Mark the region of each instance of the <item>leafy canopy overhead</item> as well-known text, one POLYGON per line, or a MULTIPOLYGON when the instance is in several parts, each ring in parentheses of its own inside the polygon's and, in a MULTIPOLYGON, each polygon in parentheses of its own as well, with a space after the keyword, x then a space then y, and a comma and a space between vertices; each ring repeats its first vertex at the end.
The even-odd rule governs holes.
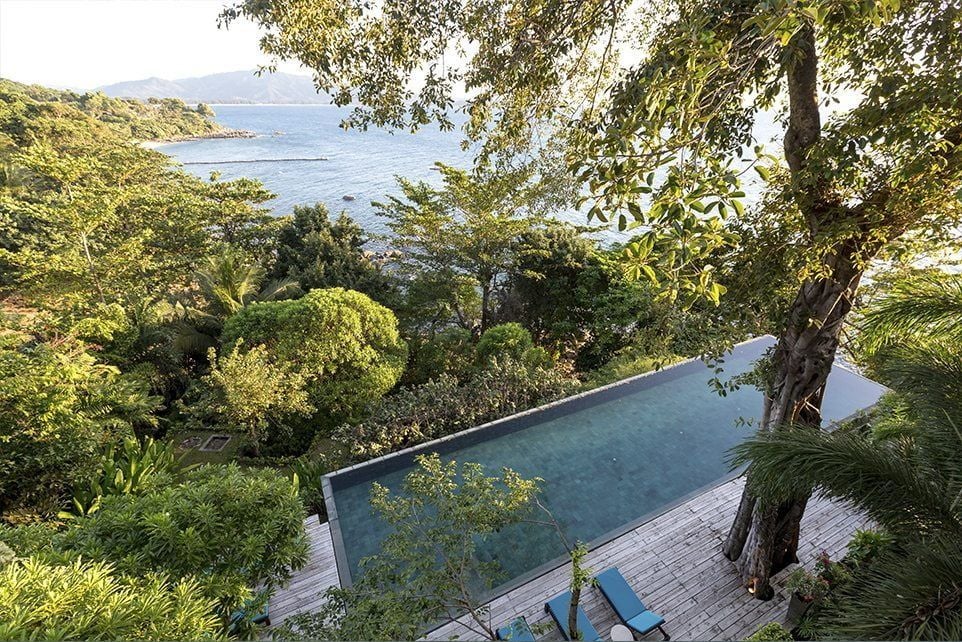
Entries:
POLYGON ((626 252, 631 274, 647 277, 687 303, 703 297, 717 302, 724 289, 715 276, 712 254, 739 243, 725 221, 742 215, 743 175, 752 165, 773 191, 786 192, 788 207, 771 215, 797 221, 808 257, 807 274, 817 275, 839 246, 854 240, 865 263, 908 231, 927 239, 943 239, 960 217, 959 188, 962 103, 962 23, 959 0, 872 1, 836 0, 671 3, 640 9, 625 0, 546 1, 436 0, 414 3, 397 0, 379 3, 301 0, 245 0, 224 11, 223 19, 250 18, 265 30, 261 49, 278 59, 297 59, 313 70, 319 87, 332 93, 339 104, 361 104, 347 123, 418 127, 433 119, 448 125, 458 87, 467 89, 468 138, 486 140, 489 151, 514 152, 530 143, 546 124, 562 125, 574 168, 591 190, 590 215, 638 228, 639 238, 626 252), (756 144, 751 132, 759 114, 779 109, 787 98, 793 108, 777 113, 780 122, 790 125, 783 155, 756 149, 747 163, 741 157, 756 144), (819 94, 826 105, 844 96, 856 104, 822 122, 816 101, 819 94), (641 59, 634 65, 616 68, 613 62, 619 53, 641 59), (409 81, 423 73, 419 89, 409 81))

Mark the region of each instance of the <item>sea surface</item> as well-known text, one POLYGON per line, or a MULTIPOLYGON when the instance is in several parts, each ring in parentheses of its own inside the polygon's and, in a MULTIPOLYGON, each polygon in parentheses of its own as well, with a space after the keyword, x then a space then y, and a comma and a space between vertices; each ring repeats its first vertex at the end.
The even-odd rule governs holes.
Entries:
MULTIPOLYGON (((333 214, 343 210, 369 232, 379 234, 387 232, 382 218, 376 215, 372 202, 385 200, 388 195, 400 196, 397 176, 440 185, 440 174, 434 168, 435 161, 467 169, 472 165, 473 151, 461 149, 463 115, 457 118, 455 130, 443 131, 430 125, 414 133, 373 128, 364 131, 341 129, 339 125, 351 109, 327 105, 294 106, 290 105, 214 105, 217 122, 229 128, 254 131, 256 138, 212 139, 162 145, 157 148, 184 164, 185 169, 203 178, 209 178, 213 171, 219 172, 222 179, 246 177, 258 179, 277 196, 268 205, 278 215, 290 214, 294 205, 325 203, 333 214), (284 160, 284 159, 321 159, 326 160, 284 160)), ((584 212, 573 210, 556 215, 575 224, 588 224, 584 212)), ((627 238, 613 229, 599 236, 610 242, 627 238)), ((770 138, 773 126, 768 118, 762 125, 759 138, 770 138)), ((746 188, 751 199, 761 186, 753 180, 753 171, 746 188)))
POLYGON ((344 210, 369 232, 383 233, 386 229, 370 203, 400 194, 396 176, 440 185, 440 173, 433 168, 435 161, 468 169, 473 155, 460 148, 461 134, 459 130, 441 131, 435 126, 426 127, 414 134, 374 128, 365 131, 340 129, 339 124, 351 110, 327 105, 296 106, 280 105, 214 105, 217 122, 229 128, 254 131, 257 138, 213 139, 162 145, 158 149, 185 164, 185 170, 207 179, 213 171, 220 172, 222 179, 246 177, 259 179, 277 197, 267 204, 279 215, 289 214, 295 205, 325 203, 333 214, 344 210), (281 161, 277 159, 307 159, 326 158, 326 160, 281 161), (224 161, 253 161, 259 162, 228 163, 224 161), (353 196, 355 200, 345 200, 343 196, 353 196))

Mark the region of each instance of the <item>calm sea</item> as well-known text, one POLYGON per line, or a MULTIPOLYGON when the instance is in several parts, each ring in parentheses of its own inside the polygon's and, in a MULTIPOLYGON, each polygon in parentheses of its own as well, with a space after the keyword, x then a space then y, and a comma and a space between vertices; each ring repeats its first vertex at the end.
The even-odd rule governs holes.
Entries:
MULTIPOLYGON (((344 131, 338 125, 350 110, 333 106, 275 106, 215 105, 217 121, 226 127, 254 131, 258 137, 247 139, 215 139, 163 145, 159 149, 185 164, 185 169, 205 179, 215 170, 225 179, 244 177, 257 178, 277 196, 269 205, 277 215, 289 214, 294 205, 322 202, 333 212, 345 211, 369 232, 382 233, 386 231, 370 202, 384 199, 386 195, 400 195, 395 176, 440 184, 440 175, 431 167, 437 161, 464 168, 471 167, 472 152, 460 149, 460 130, 442 131, 431 125, 414 134, 377 129, 344 131), (327 160, 284 160, 322 157, 327 160)), ((560 216, 574 224, 587 224, 584 213, 572 211, 560 216)), ((612 242, 624 237, 613 230, 600 236, 612 242)), ((756 190, 754 185, 748 185, 749 196, 756 190)))
POLYGON ((278 197, 268 204, 280 215, 289 213, 295 205, 323 202, 334 212, 344 210, 370 232, 384 232, 383 222, 375 214, 371 202, 384 199, 386 195, 400 195, 395 176, 440 184, 440 175, 432 166, 437 161, 464 168, 470 167, 472 154, 461 150, 459 130, 444 132, 435 127, 427 127, 415 134, 378 129, 344 131, 338 125, 350 110, 333 106, 266 106, 226 105, 215 106, 217 122, 227 127, 257 132, 257 138, 202 140, 161 146, 159 150, 186 164, 185 169, 206 179, 215 170, 225 179, 244 177, 257 178, 278 197), (326 157, 323 161, 277 161, 281 159, 326 157), (252 161, 260 162, 228 163, 223 161, 252 161), (343 200, 345 195, 355 197, 352 201, 343 200))

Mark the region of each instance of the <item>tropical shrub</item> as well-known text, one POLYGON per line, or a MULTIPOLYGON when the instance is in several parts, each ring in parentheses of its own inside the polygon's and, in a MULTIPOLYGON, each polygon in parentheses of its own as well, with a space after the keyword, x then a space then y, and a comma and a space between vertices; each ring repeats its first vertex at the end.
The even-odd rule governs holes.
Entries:
POLYGON ((752 634, 746 640, 754 642, 780 642, 782 641, 789 642, 793 640, 791 633, 781 624, 777 622, 771 622, 761 626, 752 634))
POLYGON ((847 545, 844 561, 856 568, 871 563, 885 553, 886 549, 892 544, 893 540, 889 535, 879 531, 858 529, 847 545))
POLYGON ((534 344, 530 332, 518 323, 510 322, 489 328, 481 335, 476 348, 479 361, 486 363, 493 359, 507 359, 521 360, 526 352, 534 348, 534 344))
POLYGON ((149 437, 142 440, 129 437, 124 439, 119 449, 110 443, 102 456, 98 473, 77 485, 74 489, 69 512, 61 513, 61 517, 71 517, 88 515, 99 509, 101 498, 106 495, 142 494, 172 481, 172 476, 181 466, 173 442, 159 442, 149 437))
POLYGON ((0 334, 0 514, 19 509, 56 513, 61 507, 61 502, 73 486, 94 474, 104 447, 122 437, 131 435, 135 426, 151 426, 157 421, 153 413, 159 406, 159 399, 150 396, 144 383, 120 374, 117 369, 97 362, 82 343, 67 339, 54 344, 40 342, 32 336, 14 331, 0 334))
POLYGON ((803 568, 797 568, 788 577, 786 583, 786 588, 805 602, 813 602, 825 596, 830 588, 829 582, 824 578, 819 575, 811 573, 803 568))
POLYGON ((459 431, 545 403, 564 396, 576 388, 578 382, 567 377, 557 370, 540 367, 531 368, 515 360, 494 361, 461 384, 451 375, 443 375, 421 386, 404 389, 382 401, 362 424, 341 426, 335 433, 335 438, 346 446, 351 456, 357 459, 371 458, 459 431))
POLYGON ((262 443, 270 436, 281 437, 291 434, 290 420, 298 416, 308 416, 314 411, 305 388, 305 377, 302 373, 293 371, 290 364, 277 365, 273 362, 264 345, 256 345, 247 351, 243 347, 243 339, 218 358, 213 348, 209 352, 210 372, 201 379, 205 390, 199 401, 189 409, 193 414, 203 416, 209 422, 231 431, 242 431, 255 457, 262 443))
POLYGON ((443 374, 448 374, 459 380, 463 380, 473 371, 476 358, 476 351, 472 333, 468 330, 458 327, 448 327, 429 337, 416 337, 409 340, 410 356, 408 366, 400 383, 407 386, 423 384, 443 374))
POLYGON ((305 509, 308 514, 316 514, 320 520, 326 521, 327 514, 322 485, 322 477, 334 469, 327 457, 320 455, 314 456, 306 455, 295 459, 291 466, 292 480, 295 480, 298 491, 298 495, 305 509))
POLYGON ((214 613, 215 602, 203 594, 194 578, 173 583, 160 574, 149 573, 136 578, 120 576, 112 565, 101 562, 77 561, 68 565, 50 565, 31 558, 0 565, 0 640, 46 639, 69 640, 214 640, 223 638, 221 620, 214 613))
POLYGON ((0 525, 0 542, 9 547, 17 557, 44 556, 59 556, 58 552, 55 547, 55 541, 60 528, 50 522, 33 522, 14 526, 6 526, 0 525))
POLYGON ((104 496, 99 512, 76 521, 77 526, 60 537, 59 546, 88 558, 110 561, 125 575, 140 576, 150 573, 162 573, 176 580, 195 575, 205 595, 218 600, 223 614, 251 597, 251 588, 260 583, 272 585, 289 579, 291 570, 300 567, 306 561, 307 545, 303 529, 304 512, 293 485, 279 473, 270 469, 244 470, 232 464, 227 466, 207 466, 188 472, 181 483, 142 495, 104 496))
POLYGON ((405 343, 399 337, 396 319, 391 311, 358 292, 334 288, 311 291, 301 299, 253 304, 241 310, 227 320, 222 337, 223 344, 230 345, 243 338, 247 350, 262 344, 273 363, 303 377, 309 401, 316 409, 319 416, 343 421, 358 413, 364 406, 379 398, 396 384, 405 366, 407 354, 405 343))

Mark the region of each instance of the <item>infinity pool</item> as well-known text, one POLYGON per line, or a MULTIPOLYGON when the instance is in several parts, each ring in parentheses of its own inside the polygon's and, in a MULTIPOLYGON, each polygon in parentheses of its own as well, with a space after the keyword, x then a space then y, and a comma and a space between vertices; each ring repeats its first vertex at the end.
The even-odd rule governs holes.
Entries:
MULTIPOLYGON (((719 482, 730 473, 726 460, 729 449, 750 435, 754 429, 737 421, 757 417, 762 409, 762 395, 750 385, 722 397, 708 385, 714 374, 702 361, 694 360, 565 400, 539 410, 515 416, 329 475, 325 480, 325 492, 341 583, 347 586, 358 572, 360 559, 375 554, 389 529, 369 508, 369 494, 374 480, 396 491, 419 453, 438 452, 444 459, 482 463, 493 475, 506 466, 525 476, 545 479, 543 499, 570 539, 598 544, 661 512, 699 490, 719 482)), ((522 524, 504 530, 481 544, 478 554, 485 559, 497 559, 505 571, 504 583, 541 571, 565 551, 556 533, 546 527, 522 524)), ((886 388, 837 365, 830 376, 822 410, 826 426, 874 405, 886 388)), ((774 343, 773 337, 763 337, 741 344, 725 358, 723 380, 744 372, 774 343)))

